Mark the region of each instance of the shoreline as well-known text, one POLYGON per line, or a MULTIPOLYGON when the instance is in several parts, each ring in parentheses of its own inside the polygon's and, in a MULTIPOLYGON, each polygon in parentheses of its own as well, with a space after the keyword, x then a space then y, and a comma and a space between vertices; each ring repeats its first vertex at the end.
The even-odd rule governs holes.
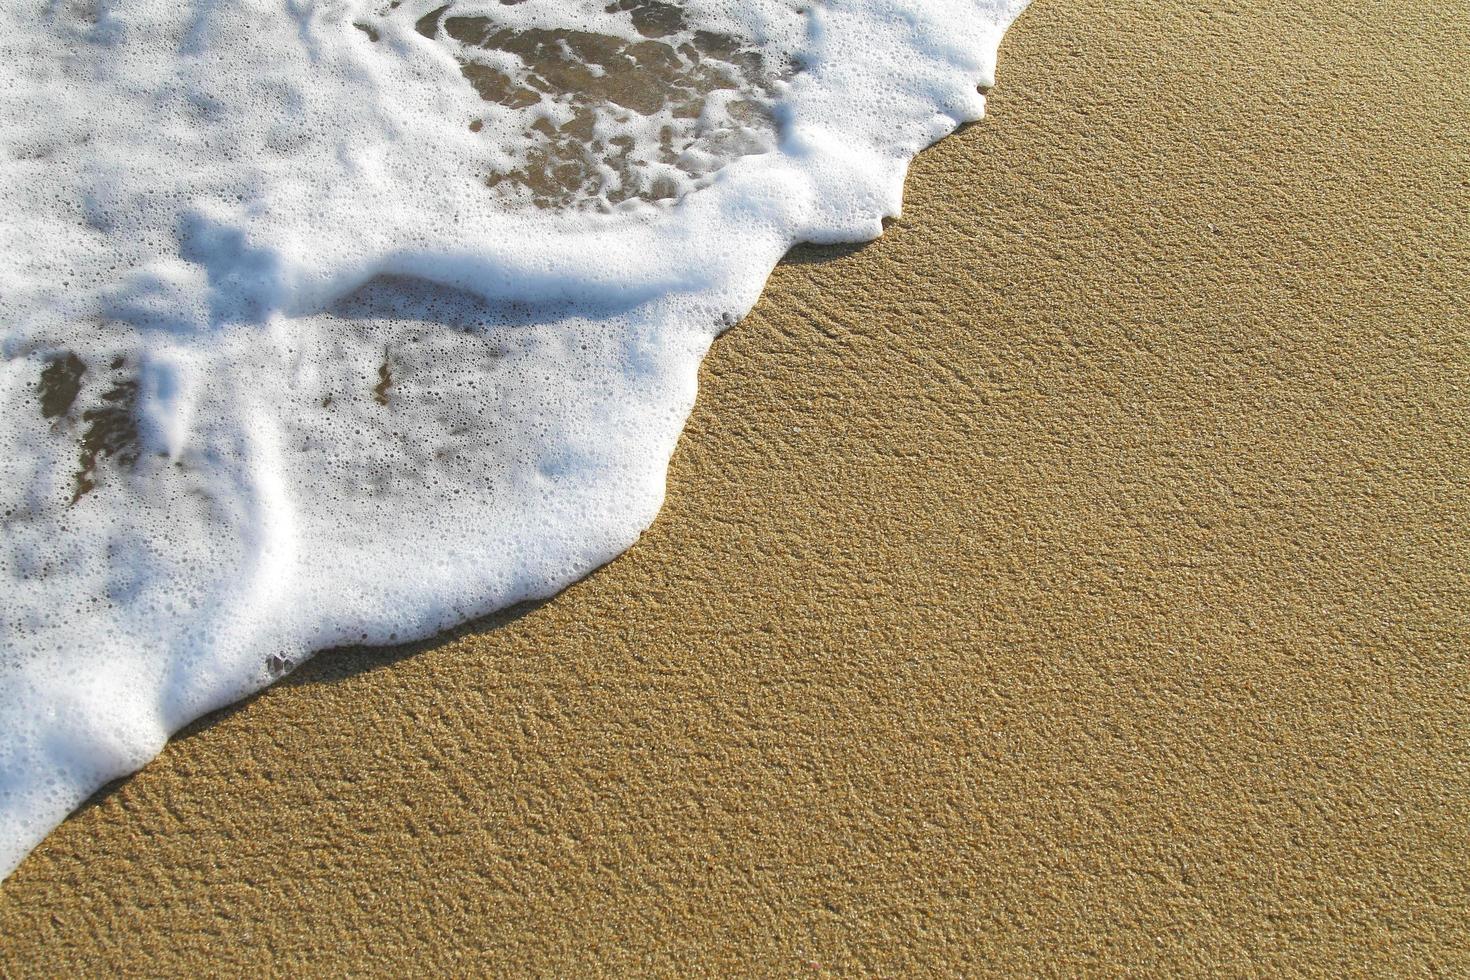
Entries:
POLYGON ((987 119, 925 151, 910 169, 905 215, 873 244, 788 255, 752 314, 716 342, 671 469, 664 512, 634 549, 557 597, 489 628, 406 649, 323 653, 287 681, 178 735, 158 760, 66 821, 0 887, 0 967, 17 974, 73 970, 342 969, 400 962, 512 972, 817 972, 1133 968, 1405 972, 1463 967, 1467 717, 1464 554, 1470 553, 1467 262, 1462 210, 1466 110, 1454 89, 1453 15, 1422 2, 1393 18, 1373 5, 1236 2, 1216 14, 1179 3, 1037 0, 1005 37, 987 119))

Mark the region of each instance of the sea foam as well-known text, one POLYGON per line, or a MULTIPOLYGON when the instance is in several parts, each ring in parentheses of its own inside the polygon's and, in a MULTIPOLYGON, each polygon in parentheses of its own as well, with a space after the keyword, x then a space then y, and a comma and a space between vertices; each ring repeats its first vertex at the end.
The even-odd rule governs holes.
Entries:
POLYGON ((868 240, 899 210, 903 177, 914 153, 982 113, 1000 36, 1026 0, 846 0, 820 3, 629 0, 323 0, 22 0, 0 6, 0 324, 0 522, 0 875, 101 784, 143 766, 184 723, 262 687, 324 647, 416 639, 522 600, 550 595, 629 547, 660 509, 668 460, 694 400, 697 368, 712 339, 751 309, 769 272, 792 243, 868 240))

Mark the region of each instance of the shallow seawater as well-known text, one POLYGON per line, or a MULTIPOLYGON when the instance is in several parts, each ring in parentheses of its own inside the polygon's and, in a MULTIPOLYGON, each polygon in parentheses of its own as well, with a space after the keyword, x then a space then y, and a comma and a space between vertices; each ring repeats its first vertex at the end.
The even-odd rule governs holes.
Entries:
MULTIPOLYGON (((453 4, 439 7, 415 21, 415 31, 452 47, 462 74, 482 100, 494 106, 533 111, 516 134, 523 155, 516 165, 488 172, 485 183, 510 197, 546 208, 593 207, 605 210, 633 201, 675 201, 706 185, 725 165, 741 157, 775 150, 777 129, 774 113, 784 86, 796 69, 793 53, 767 41, 763 46, 749 37, 697 28, 698 14, 678 4, 648 0, 623 0, 604 9, 629 14, 635 38, 572 28, 508 27, 492 16, 463 16, 453 4)), ((473 132, 484 134, 485 121, 477 117, 468 124, 473 132)), ((374 37, 381 31, 359 22, 374 37)))
POLYGON ((0 324, 0 873, 7 873, 61 819, 104 782, 143 766, 187 722, 264 686, 321 648, 416 639, 517 602, 550 595, 632 545, 660 509, 668 459, 694 400, 697 368, 712 339, 748 312, 773 266, 794 242, 836 243, 876 237, 900 205, 903 175, 915 152, 982 113, 1000 37, 1025 0, 670 2, 663 0, 522 0, 349 2, 77 0, 0 8, 0 324))

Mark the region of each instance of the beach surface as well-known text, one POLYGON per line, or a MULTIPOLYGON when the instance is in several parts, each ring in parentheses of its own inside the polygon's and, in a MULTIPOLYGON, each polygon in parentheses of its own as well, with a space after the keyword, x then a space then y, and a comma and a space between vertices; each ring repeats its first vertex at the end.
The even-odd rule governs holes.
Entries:
POLYGON ((264 694, 188 729, 155 761, 69 818, 0 887, 0 974, 450 972, 774 975, 1109 971, 1446 975, 1470 971, 1470 95, 1470 8, 1461 2, 1037 0, 1005 39, 989 117, 916 160, 903 217, 867 247, 801 249, 776 271, 756 311, 714 345, 657 523, 628 554, 553 600, 414 648, 328 652, 264 694))

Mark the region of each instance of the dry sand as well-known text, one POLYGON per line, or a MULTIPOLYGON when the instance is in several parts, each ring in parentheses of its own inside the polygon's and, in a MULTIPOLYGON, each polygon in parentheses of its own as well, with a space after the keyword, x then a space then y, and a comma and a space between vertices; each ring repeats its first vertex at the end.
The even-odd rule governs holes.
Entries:
POLYGON ((1006 40, 990 118, 923 155, 911 173, 907 215, 871 247, 805 253, 778 270, 756 312, 715 346, 657 525, 630 554, 555 600, 503 625, 412 650, 331 653, 255 701, 204 724, 56 831, 0 890, 0 973, 389 970, 767 974, 1172 969, 1350 974, 1470 971, 1470 287, 1469 8, 1462 2, 1039 0, 1006 40))

